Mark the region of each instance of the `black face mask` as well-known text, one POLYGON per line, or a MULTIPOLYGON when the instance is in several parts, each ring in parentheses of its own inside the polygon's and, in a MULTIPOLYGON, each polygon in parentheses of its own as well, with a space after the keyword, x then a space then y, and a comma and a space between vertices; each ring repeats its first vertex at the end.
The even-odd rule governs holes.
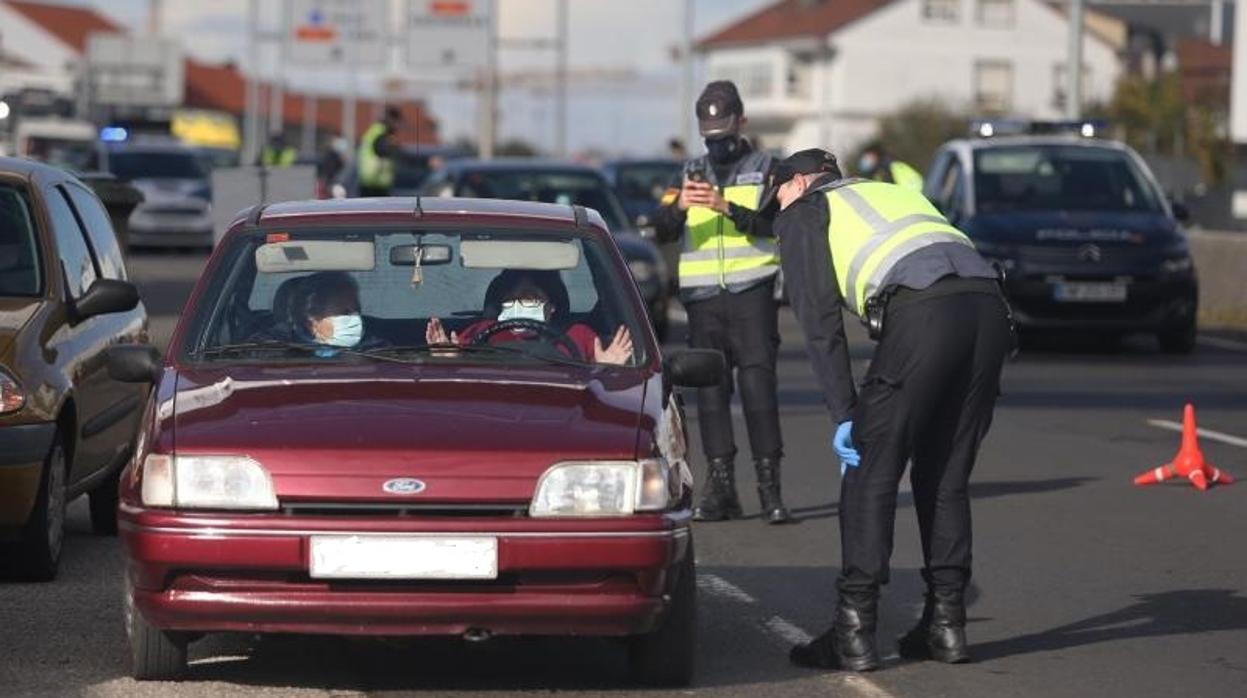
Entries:
POLYGON ((732 135, 714 139, 707 139, 705 143, 710 159, 717 164, 726 164, 735 160, 738 156, 741 150, 741 142, 739 136, 732 135))

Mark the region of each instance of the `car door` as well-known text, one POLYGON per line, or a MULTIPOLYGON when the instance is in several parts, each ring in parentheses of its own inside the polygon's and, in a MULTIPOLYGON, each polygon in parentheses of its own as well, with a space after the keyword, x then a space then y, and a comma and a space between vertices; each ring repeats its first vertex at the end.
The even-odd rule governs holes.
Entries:
MULTIPOLYGON (((80 229, 84 231, 102 278, 129 281, 124 259, 109 217, 96 195, 79 182, 71 180, 56 187, 72 208, 80 229)), ((109 462, 115 463, 128 450, 137 428, 142 404, 149 386, 114 381, 105 372, 98 386, 104 406, 91 430, 99 429, 99 435, 104 451, 110 454, 109 462)), ((99 332, 106 346, 148 342, 147 319, 144 307, 141 303, 131 311, 102 315, 96 318, 99 332)))
MULTIPOLYGON (((117 396, 112 391, 106 368, 105 352, 111 341, 108 318, 98 315, 75 324, 67 322, 50 338, 51 349, 64 356, 64 367, 72 385, 77 424, 70 475, 70 490, 111 463, 116 445, 108 443, 109 429, 117 420, 112 409, 117 396)), ((100 263, 65 194, 62 181, 44 182, 40 192, 51 224, 62 269, 65 294, 69 302, 79 299, 102 274, 100 263)))

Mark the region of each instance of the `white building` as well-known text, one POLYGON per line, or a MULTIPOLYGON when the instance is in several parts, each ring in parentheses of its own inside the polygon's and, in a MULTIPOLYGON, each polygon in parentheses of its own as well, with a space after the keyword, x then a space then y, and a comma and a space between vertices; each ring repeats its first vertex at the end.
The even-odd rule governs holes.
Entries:
MULTIPOLYGON (((916 99, 935 97, 978 114, 1057 119, 1063 114, 1065 65, 1069 24, 1062 10, 1039 0, 781 0, 698 42, 709 79, 732 79, 740 89, 751 132, 767 147, 791 151, 819 145, 847 153, 875 135, 879 119, 916 99)), ((1108 100, 1121 70, 1120 53, 1127 37, 1124 24, 1089 12, 1083 47, 1085 102, 1108 100)))
POLYGON ((0 93, 26 88, 45 89, 62 94, 72 94, 75 90, 87 37, 94 32, 120 32, 123 28, 103 15, 90 9, 40 2, 0 0, 0 58, 6 65, 0 73, 0 93))

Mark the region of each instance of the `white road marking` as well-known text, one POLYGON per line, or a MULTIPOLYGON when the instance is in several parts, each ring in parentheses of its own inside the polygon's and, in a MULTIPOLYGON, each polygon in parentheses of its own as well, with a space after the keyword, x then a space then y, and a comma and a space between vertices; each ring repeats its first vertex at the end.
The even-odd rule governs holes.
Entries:
POLYGON ((714 574, 699 574, 697 578, 697 584, 700 589, 717 596, 753 606, 758 603, 756 599, 741 588, 714 574))
POLYGON ((1235 351, 1243 352, 1247 352, 1247 342, 1238 341, 1227 338, 1199 335, 1197 339, 1197 343, 1202 345, 1235 351))
POLYGON ((895 698, 895 696, 875 682, 860 674, 844 673, 836 673, 828 677, 829 682, 835 686, 846 690, 863 698, 895 698))
POLYGON ((794 624, 779 616, 773 616, 762 622, 763 629, 788 645, 803 644, 807 643, 814 639, 812 635, 794 624))
MULTIPOLYGON (((1201 437, 1206 439, 1244 448, 1247 448, 1247 438, 1240 437, 1212 430, 1201 428, 1197 428, 1197 434, 1201 437)), ((1147 423, 1151 426, 1182 433, 1183 427, 1181 423, 1168 420, 1148 419, 1147 423)))

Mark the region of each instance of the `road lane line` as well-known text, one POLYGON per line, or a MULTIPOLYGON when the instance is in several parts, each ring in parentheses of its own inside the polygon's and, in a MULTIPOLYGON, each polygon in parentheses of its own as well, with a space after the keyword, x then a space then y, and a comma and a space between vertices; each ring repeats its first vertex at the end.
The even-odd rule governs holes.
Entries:
POLYGON ((863 698, 897 698, 893 694, 875 682, 859 674, 845 673, 838 673, 829 677, 829 682, 834 686, 845 689, 863 698))
POLYGON ((1220 337, 1199 335, 1197 339, 1197 343, 1207 346, 1241 352, 1247 352, 1247 342, 1243 342, 1220 337))
POLYGON ((762 622, 762 628, 772 635, 790 645, 804 644, 814 640, 813 636, 801 628, 779 616, 773 616, 762 622))
MULTIPOLYGON (((1198 435, 1209 440, 1216 441, 1243 448, 1247 448, 1247 438, 1240 437, 1212 430, 1201 428, 1197 428, 1198 435)), ((1147 419, 1147 423, 1154 427, 1165 429, 1181 433, 1183 429, 1182 424, 1168 420, 1152 419, 1147 419)))
POLYGON ((756 605, 759 601, 744 590, 715 574, 698 574, 697 583, 698 588, 714 595, 749 605, 756 605))

